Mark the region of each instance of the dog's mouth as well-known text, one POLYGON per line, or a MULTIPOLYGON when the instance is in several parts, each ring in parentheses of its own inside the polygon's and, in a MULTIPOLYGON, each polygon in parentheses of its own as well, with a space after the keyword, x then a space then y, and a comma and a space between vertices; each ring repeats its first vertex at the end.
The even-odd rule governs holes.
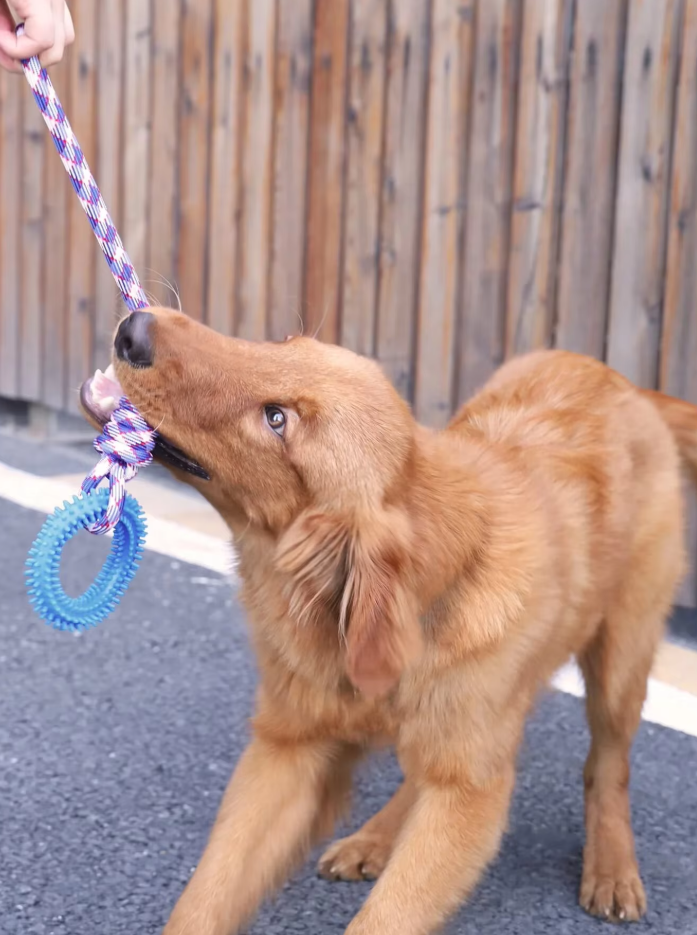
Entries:
MULTIPOLYGON (((120 399, 125 395, 115 372, 113 364, 109 364, 105 372, 97 369, 93 376, 84 381, 80 390, 80 402, 86 413, 102 427, 108 422, 120 399)), ((202 466, 158 432, 153 453, 155 458, 163 463, 202 479, 209 480, 210 476, 202 466)))

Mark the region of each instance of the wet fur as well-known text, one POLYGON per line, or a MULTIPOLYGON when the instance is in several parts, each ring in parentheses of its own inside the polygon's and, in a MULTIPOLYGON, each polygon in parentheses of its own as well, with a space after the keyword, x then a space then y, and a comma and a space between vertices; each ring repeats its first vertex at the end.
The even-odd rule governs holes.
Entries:
POLYGON ((237 546, 242 592, 261 672, 253 738, 229 785, 207 848, 165 930, 166 935, 231 935, 240 931, 266 895, 278 886, 347 808, 353 765, 373 746, 394 745, 406 779, 389 806, 358 833, 332 846, 319 866, 325 877, 380 877, 349 935, 425 935, 436 930, 469 894, 498 850, 506 824, 522 728, 536 695, 558 667, 575 654, 586 678, 592 743, 584 773, 587 833, 580 901, 591 913, 614 919, 636 919, 646 910, 628 811, 629 748, 639 720, 652 660, 683 569, 683 518, 678 445, 694 465, 697 448, 697 407, 639 391, 601 363, 564 352, 542 352, 508 362, 440 433, 421 428, 375 364, 343 350, 300 337, 281 344, 254 344, 222 337, 174 311, 155 309, 155 366, 144 371, 116 365, 125 392, 153 424, 210 472, 210 483, 181 478, 199 488, 227 521, 237 546), (264 421, 264 405, 284 405, 288 414, 286 437, 280 440, 264 421))

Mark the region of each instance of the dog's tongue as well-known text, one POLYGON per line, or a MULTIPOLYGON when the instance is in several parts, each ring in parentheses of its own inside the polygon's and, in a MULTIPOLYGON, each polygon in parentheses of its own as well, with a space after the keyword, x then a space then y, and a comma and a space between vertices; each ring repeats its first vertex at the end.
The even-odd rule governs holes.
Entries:
POLYGON ((90 388, 93 402, 104 412, 109 415, 113 412, 117 405, 119 400, 123 395, 123 391, 114 371, 113 365, 111 363, 103 373, 100 369, 96 370, 91 382, 90 388))

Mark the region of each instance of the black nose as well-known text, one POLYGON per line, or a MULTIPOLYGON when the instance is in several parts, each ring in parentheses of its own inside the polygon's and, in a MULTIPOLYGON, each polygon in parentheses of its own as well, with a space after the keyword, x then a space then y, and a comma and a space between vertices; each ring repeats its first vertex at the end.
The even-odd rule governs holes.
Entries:
POLYGON ((146 368, 153 364, 152 327, 155 317, 151 312, 135 311, 122 321, 118 328, 114 342, 115 350, 118 358, 136 367, 146 368))

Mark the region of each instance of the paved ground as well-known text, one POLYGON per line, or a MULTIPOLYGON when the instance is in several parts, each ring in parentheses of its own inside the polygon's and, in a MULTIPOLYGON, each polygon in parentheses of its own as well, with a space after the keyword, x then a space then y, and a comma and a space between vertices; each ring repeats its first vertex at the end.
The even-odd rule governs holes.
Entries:
MULTIPOLYGON (((149 554, 117 613, 93 632, 79 638, 54 632, 32 616, 23 592, 22 563, 43 517, 0 500, 0 713, 0 932, 12 935, 156 935, 198 857, 230 771, 244 743, 255 678, 240 611, 226 584, 211 572, 149 554)), ((448 929, 454 935, 579 935, 607 930, 576 907, 582 844, 581 770, 587 743, 581 701, 554 694, 543 701, 527 735, 510 830, 501 855, 474 898, 448 929)), ((636 929, 662 935, 697 935, 697 738, 644 724, 634 750, 633 795, 638 850, 650 901, 649 919, 636 929)), ((369 885, 326 884, 309 865, 260 916, 249 935, 339 935, 367 894, 369 885)), ((394 763, 386 757, 370 765, 360 777, 354 825, 386 800, 399 777, 394 763)), ((86 536, 74 542, 64 564, 66 585, 76 592, 88 579, 106 544, 86 536)))

